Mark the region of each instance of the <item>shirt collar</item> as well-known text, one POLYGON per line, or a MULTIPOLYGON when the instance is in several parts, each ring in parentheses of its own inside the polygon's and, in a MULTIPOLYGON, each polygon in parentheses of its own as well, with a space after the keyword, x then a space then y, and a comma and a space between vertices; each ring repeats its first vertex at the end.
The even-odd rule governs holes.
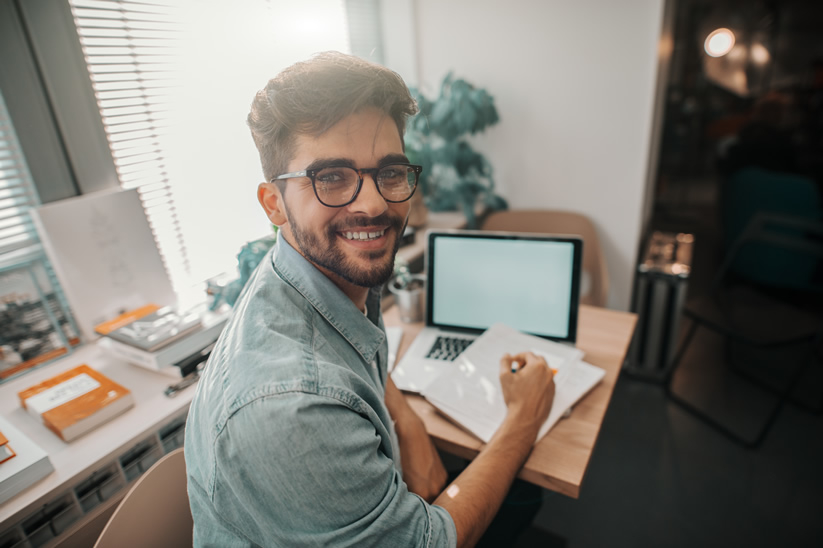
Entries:
POLYGON ((380 288, 370 288, 366 301, 367 315, 363 314, 347 296, 327 277, 292 247, 279 233, 272 256, 272 265, 276 273, 303 296, 361 355, 367 361, 372 361, 386 338, 380 326, 380 288))

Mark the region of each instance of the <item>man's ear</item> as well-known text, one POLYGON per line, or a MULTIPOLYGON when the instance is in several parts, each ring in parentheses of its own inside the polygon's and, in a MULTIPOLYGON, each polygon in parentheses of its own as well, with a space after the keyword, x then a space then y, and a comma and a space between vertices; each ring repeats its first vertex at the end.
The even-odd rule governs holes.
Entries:
POLYGON ((270 221, 279 227, 287 223, 287 218, 284 200, 280 190, 275 183, 259 183, 257 194, 258 200, 270 221))

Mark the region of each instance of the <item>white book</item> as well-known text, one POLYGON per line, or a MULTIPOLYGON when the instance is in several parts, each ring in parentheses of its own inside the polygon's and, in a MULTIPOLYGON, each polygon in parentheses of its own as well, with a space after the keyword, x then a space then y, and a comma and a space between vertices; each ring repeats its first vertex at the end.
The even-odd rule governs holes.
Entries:
POLYGON ((548 418, 540 429, 537 440, 545 436, 564 414, 597 384, 601 381, 605 374, 603 369, 581 361, 583 353, 578 349, 520 332, 503 324, 495 324, 474 341, 455 361, 454 365, 423 390, 423 396, 443 413, 485 442, 489 441, 502 423, 507 411, 499 380, 499 360, 505 353, 513 355, 521 352, 530 351, 544 358, 552 369, 556 369, 554 401, 548 418))
POLYGON ((16 455, 5 462, 0 463, 0 504, 2 504, 22 491, 51 473, 54 469, 46 452, 4 418, 0 416, 0 431, 8 440, 8 445, 16 455))

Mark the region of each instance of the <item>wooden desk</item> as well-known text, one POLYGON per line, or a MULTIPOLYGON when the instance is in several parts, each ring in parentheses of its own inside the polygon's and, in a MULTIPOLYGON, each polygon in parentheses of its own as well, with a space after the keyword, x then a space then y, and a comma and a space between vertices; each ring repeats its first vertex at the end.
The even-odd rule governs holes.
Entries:
MULTIPOLYGON (((576 405, 570 417, 562 420, 537 444, 518 477, 540 486, 575 498, 579 497, 580 489, 592 452, 636 323, 636 315, 628 313, 583 305, 580 311, 577 346, 585 352, 584 360, 607 371, 603 381, 576 405)), ((421 396, 407 394, 407 400, 424 422, 427 430, 440 449, 464 458, 472 459, 483 448, 483 442, 444 417, 421 396)), ((398 353, 398 359, 404 353, 422 327, 421 323, 405 324, 400 321, 396 306, 384 311, 384 321, 387 326, 403 326, 404 334, 398 353)))

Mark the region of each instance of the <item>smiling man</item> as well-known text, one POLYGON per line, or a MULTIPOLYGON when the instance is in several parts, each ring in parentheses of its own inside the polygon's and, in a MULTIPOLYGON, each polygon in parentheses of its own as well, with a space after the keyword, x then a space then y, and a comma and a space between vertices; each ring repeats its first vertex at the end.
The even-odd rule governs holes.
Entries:
POLYGON ((449 486, 442 462, 422 423, 386 374, 387 346, 380 308, 380 287, 388 280, 421 169, 405 158, 402 137, 407 117, 417 109, 402 79, 387 69, 347 55, 328 52, 286 69, 256 95, 248 120, 267 182, 260 184, 256 195, 268 218, 280 228, 277 244, 251 277, 201 379, 187 420, 185 451, 196 546, 474 546, 496 513, 551 407, 554 389, 550 370, 542 360, 529 353, 501 359, 501 382, 508 407, 507 420, 487 447, 449 486), (513 360, 522 366, 512 374, 513 360))

